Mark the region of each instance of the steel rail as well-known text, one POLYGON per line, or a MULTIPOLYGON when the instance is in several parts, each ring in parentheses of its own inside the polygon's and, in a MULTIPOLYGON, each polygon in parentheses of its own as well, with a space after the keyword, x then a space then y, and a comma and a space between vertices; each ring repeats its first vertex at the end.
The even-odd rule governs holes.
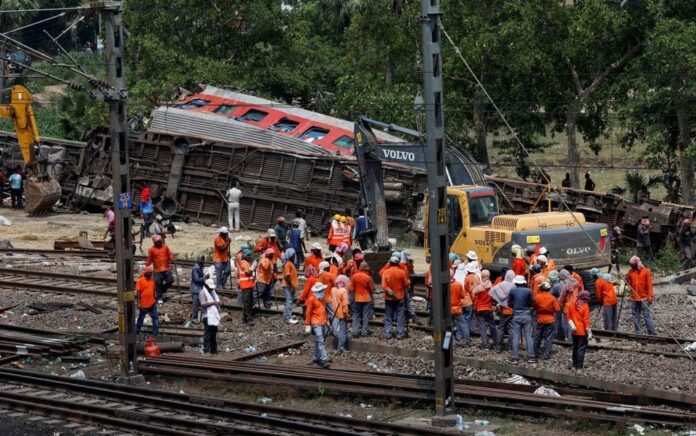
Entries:
MULTIPOLYGON (((408 435, 449 434, 434 428, 420 428, 369 420, 365 420, 259 404, 177 393, 134 386, 116 384, 92 380, 83 380, 21 370, 0 368, 0 375, 4 380, 29 385, 99 396, 112 400, 116 399, 159 408, 163 407, 187 413, 195 413, 222 419, 235 419, 256 425, 267 426, 281 430, 303 431, 312 434, 334 434, 338 435, 362 433, 367 434, 399 434, 408 435)), ((78 409, 83 406, 77 403, 78 409)))
MULTIPOLYGON (((242 382, 288 386, 306 391, 318 388, 334 392, 376 395, 389 398, 398 397, 410 400, 421 400, 432 399, 432 378, 385 375, 373 373, 360 373, 338 370, 325 370, 250 364, 238 362, 215 362, 203 359, 163 357, 147 358, 138 366, 142 373, 213 379, 220 381, 242 382)), ((506 389, 457 384, 455 390, 459 398, 467 398, 463 403, 483 407, 553 416, 581 417, 598 421, 617 422, 646 422, 673 427, 679 427, 696 422, 696 414, 690 412, 674 411, 644 407, 630 406, 620 403, 579 398, 547 397, 506 389)))

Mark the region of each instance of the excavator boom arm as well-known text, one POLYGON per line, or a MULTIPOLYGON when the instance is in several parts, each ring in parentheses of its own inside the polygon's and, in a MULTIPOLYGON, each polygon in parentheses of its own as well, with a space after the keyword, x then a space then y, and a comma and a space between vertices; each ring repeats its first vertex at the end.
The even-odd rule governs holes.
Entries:
POLYGON ((0 105, 0 117, 11 117, 25 164, 29 165, 35 162, 35 154, 34 147, 42 141, 39 132, 32 105, 32 98, 28 90, 24 87, 20 85, 12 86, 12 94, 10 104, 0 105))

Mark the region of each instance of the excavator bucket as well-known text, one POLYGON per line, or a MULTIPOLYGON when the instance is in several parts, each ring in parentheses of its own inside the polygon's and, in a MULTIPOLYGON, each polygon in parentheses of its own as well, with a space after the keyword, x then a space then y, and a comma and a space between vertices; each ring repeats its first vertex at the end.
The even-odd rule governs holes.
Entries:
POLYGON ((45 180, 40 180, 33 178, 27 179, 25 186, 25 192, 26 200, 25 211, 30 215, 35 215, 40 214, 49 210, 57 203, 61 195, 61 185, 52 177, 45 180))

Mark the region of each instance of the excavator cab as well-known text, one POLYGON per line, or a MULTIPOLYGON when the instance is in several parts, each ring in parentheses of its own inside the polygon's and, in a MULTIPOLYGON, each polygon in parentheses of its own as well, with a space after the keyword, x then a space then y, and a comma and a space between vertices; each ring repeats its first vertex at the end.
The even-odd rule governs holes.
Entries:
POLYGON ((12 89, 11 104, 0 105, 0 117, 11 117, 22 154, 27 174, 24 189, 26 200, 25 210, 31 215, 36 215, 50 210, 61 197, 61 186, 48 172, 45 161, 36 158, 36 151, 41 141, 32 105, 32 99, 28 90, 20 85, 14 85, 12 89))

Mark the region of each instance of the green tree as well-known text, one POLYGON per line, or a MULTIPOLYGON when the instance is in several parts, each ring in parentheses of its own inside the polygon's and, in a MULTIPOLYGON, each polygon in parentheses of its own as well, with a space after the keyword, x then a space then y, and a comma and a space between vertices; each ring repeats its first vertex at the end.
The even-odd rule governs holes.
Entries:
POLYGON ((649 3, 651 13, 656 17, 656 23, 648 39, 646 50, 637 63, 633 64, 626 79, 617 84, 618 95, 624 95, 619 104, 621 118, 629 128, 623 139, 624 145, 631 146, 637 139, 647 145, 647 154, 657 167, 661 167, 668 182, 668 198, 672 201, 680 200, 686 204, 695 203, 694 192, 694 124, 691 120, 690 108, 696 103, 696 32, 696 4, 689 1, 668 1, 656 0, 649 3))

